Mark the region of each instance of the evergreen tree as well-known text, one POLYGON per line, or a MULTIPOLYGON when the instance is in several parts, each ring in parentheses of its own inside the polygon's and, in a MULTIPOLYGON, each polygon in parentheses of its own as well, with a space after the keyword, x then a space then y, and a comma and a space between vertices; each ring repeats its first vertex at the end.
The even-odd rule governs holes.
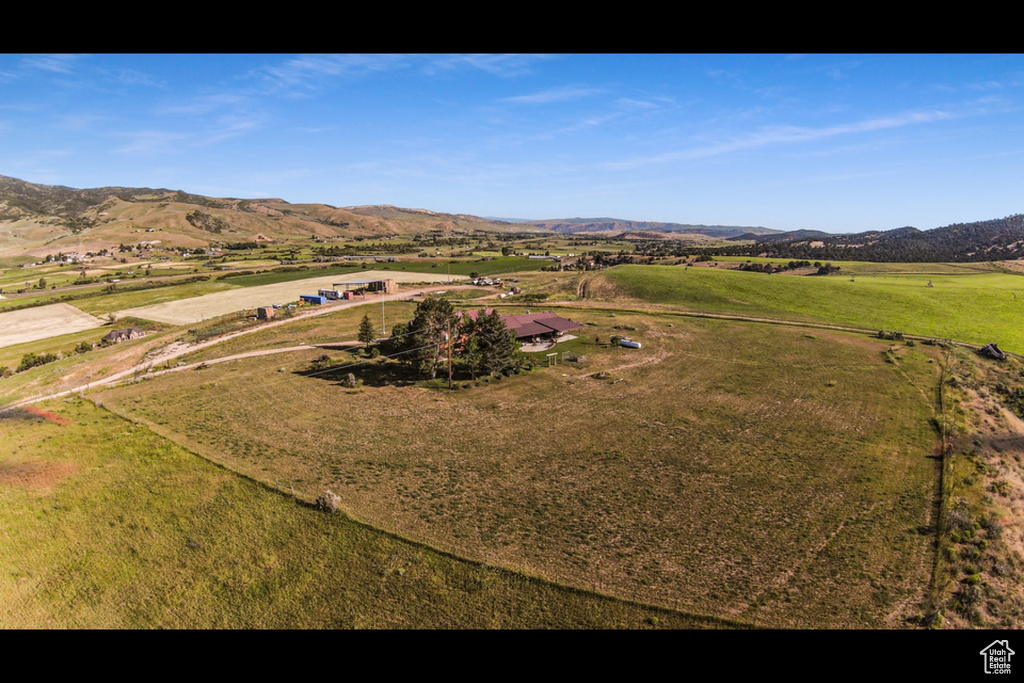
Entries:
POLYGON ((410 337, 412 341, 411 349, 416 349, 408 354, 408 359, 424 374, 436 379, 438 369, 446 362, 447 353, 441 354, 446 348, 448 334, 456 331, 456 319, 454 307, 447 299, 430 297, 418 303, 413 320, 409 324, 410 337))
POLYGON ((376 338, 375 330, 371 321, 370 320, 368 315, 364 315, 360 324, 358 335, 358 341, 367 345, 373 343, 376 338))
POLYGON ((474 374, 488 374, 512 370, 516 365, 517 346, 514 334, 506 325, 497 311, 492 311, 490 315, 481 310, 473 326, 471 337, 474 342, 473 353, 466 359, 474 368, 474 374))

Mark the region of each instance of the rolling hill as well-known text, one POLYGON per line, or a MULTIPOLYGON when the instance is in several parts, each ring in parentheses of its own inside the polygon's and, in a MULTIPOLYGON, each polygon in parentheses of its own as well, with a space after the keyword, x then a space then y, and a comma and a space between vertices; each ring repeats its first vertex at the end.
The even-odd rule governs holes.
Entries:
POLYGON ((164 246, 195 248, 215 242, 321 240, 415 235, 435 230, 450 233, 522 231, 535 228, 470 216, 388 206, 360 206, 340 208, 325 204, 292 204, 277 198, 254 199, 214 198, 168 189, 110 187, 83 189, 35 184, 0 175, 0 254, 27 253, 48 253, 60 250, 102 248, 113 244, 158 241, 164 246))

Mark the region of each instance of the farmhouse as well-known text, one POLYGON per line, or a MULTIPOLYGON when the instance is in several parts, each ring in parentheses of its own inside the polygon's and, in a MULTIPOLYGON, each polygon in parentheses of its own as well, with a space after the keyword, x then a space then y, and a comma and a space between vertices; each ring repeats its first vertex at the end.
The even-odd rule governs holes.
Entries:
MULTIPOLYGON (((517 315, 501 315, 502 320, 515 335, 518 342, 529 341, 535 342, 544 341, 558 342, 568 332, 585 328, 582 324, 563 318, 552 312, 517 315)), ((476 320, 479 311, 474 310, 466 313, 472 320, 476 320)), ((489 308, 484 311, 487 316, 494 310, 489 308)))
POLYGON ((145 336, 145 331, 137 327, 113 330, 102 338, 103 342, 112 344, 135 339, 140 338, 145 336))
POLYGON ((530 314, 502 316, 506 324, 515 334, 518 340, 532 339, 558 341, 560 337, 572 331, 582 329, 582 324, 563 318, 552 312, 530 314))

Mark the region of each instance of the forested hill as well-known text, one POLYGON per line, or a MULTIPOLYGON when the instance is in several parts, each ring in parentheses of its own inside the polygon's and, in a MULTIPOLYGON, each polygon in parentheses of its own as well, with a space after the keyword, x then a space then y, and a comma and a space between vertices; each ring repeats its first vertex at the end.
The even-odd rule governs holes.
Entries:
POLYGON ((961 262, 1006 260, 1024 258, 1024 214, 1017 214, 1005 218, 968 223, 960 223, 924 231, 911 227, 851 234, 831 235, 817 232, 799 231, 758 237, 748 236, 755 243, 704 251, 709 254, 755 256, 764 254, 772 258, 826 260, 854 260, 892 262, 961 262))

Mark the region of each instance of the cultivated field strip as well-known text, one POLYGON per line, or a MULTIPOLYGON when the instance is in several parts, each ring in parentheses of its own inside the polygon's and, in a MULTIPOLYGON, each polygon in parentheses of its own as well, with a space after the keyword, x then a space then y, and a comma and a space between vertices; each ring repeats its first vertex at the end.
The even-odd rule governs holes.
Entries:
POLYGON ((0 347, 4 347, 92 329, 102 326, 103 321, 68 304, 61 303, 2 313, 0 313, 0 347))

